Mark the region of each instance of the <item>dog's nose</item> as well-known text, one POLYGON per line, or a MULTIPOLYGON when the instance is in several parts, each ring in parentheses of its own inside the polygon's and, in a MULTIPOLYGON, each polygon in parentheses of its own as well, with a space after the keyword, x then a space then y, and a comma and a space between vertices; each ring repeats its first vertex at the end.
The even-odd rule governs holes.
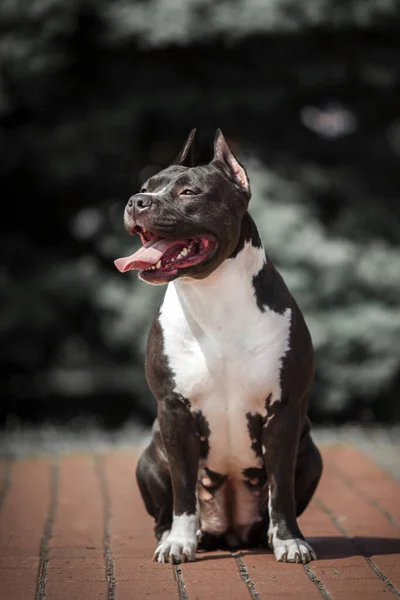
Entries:
POLYGON ((136 213, 140 213, 149 208, 152 204, 152 198, 148 196, 143 194, 141 195, 137 194, 129 198, 127 205, 129 209, 134 209, 136 213))
POLYGON ((136 197, 136 206, 138 210, 142 210, 146 209, 150 207, 152 203, 152 198, 146 195, 141 195, 136 197))

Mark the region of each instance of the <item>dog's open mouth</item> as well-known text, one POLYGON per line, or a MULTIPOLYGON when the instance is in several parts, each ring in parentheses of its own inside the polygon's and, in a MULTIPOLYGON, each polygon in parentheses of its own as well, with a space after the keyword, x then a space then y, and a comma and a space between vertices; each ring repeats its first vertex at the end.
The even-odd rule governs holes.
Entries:
POLYGON ((132 255, 115 260, 114 264, 120 272, 124 272, 132 270, 137 270, 151 274, 174 274, 180 269, 185 269, 201 263, 210 258, 215 252, 217 245, 217 239, 213 236, 208 234, 188 239, 174 240, 164 238, 137 225, 132 233, 139 233, 143 246, 136 252, 132 255))

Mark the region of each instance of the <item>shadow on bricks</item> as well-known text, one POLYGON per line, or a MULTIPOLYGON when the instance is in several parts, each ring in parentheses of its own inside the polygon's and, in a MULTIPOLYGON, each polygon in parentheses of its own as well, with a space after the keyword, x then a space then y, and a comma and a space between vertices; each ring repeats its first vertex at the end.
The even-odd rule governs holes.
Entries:
MULTIPOLYGON (((400 554, 400 539, 390 538, 368 537, 358 537, 347 538, 336 536, 308 537, 317 553, 318 559, 336 559, 345 558, 362 555, 368 557, 381 555, 400 554)), ((272 553, 270 551, 262 549, 243 549, 237 553, 238 556, 253 555, 267 555, 272 553)), ((209 560, 214 560, 230 556, 224 555, 212 555, 209 560)), ((207 560, 207 553, 199 554, 198 560, 207 560)))

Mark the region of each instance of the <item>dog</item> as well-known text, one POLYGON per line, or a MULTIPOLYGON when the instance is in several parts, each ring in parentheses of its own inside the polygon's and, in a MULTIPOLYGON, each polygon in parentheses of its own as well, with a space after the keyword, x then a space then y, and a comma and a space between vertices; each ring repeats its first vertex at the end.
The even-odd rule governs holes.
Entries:
POLYGON ((307 563, 317 556, 300 531, 297 520, 312 498, 322 473, 321 456, 310 435, 310 422, 307 415, 309 391, 314 377, 314 361, 311 337, 301 312, 280 275, 265 252, 256 226, 248 211, 251 193, 247 172, 231 151, 221 131, 217 131, 214 143, 214 156, 209 164, 190 167, 195 130, 192 130, 182 149, 172 164, 146 181, 138 193, 130 198, 123 213, 127 233, 140 235, 143 247, 131 256, 115 260, 115 265, 122 272, 138 270, 140 279, 150 284, 168 284, 164 298, 150 330, 145 361, 146 378, 157 403, 157 418, 153 426, 151 442, 140 457, 136 472, 137 480, 147 511, 155 519, 155 534, 158 542, 153 559, 162 563, 177 563, 195 560, 197 549, 213 549, 270 546, 278 561, 307 563))

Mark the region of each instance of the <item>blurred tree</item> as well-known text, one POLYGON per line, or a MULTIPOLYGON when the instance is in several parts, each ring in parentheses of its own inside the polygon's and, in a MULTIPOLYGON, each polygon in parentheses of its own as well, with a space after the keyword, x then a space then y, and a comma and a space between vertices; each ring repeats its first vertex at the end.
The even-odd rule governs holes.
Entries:
POLYGON ((200 131, 199 159, 207 160, 215 127, 221 127, 244 160, 252 161, 253 209, 264 234, 266 248, 283 271, 310 324, 317 349, 317 377, 312 398, 313 415, 319 419, 399 419, 397 396, 400 387, 399 302, 400 76, 399 6, 394 0, 305 1, 279 0, 260 5, 256 0, 161 2, 157 0, 123 1, 4 0, 0 5, 0 168, 4 214, 0 227, 2 313, 0 317, 0 357, 3 386, 1 415, 34 418, 59 415, 63 418, 90 410, 112 424, 134 414, 149 420, 155 412, 143 375, 143 353, 150 320, 162 291, 137 283, 134 275, 120 276, 111 261, 136 243, 123 232, 122 211, 126 199, 148 173, 167 164, 192 125, 200 131))

